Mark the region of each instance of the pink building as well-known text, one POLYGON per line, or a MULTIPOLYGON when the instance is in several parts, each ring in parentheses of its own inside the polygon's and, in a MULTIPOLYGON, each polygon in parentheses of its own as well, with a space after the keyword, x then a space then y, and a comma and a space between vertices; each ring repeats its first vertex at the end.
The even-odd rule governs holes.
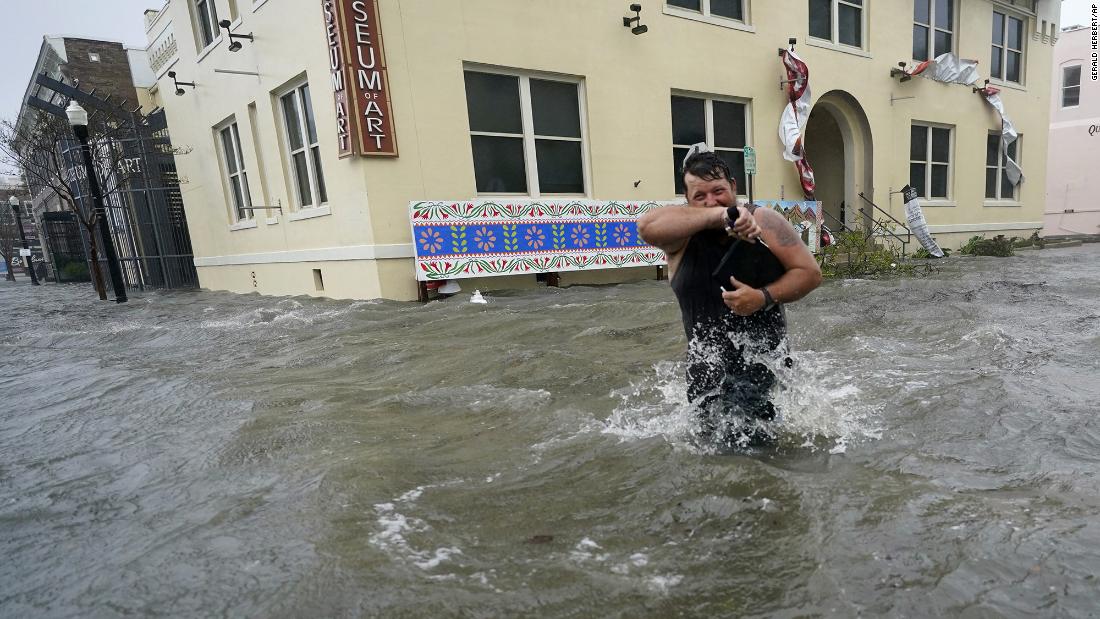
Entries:
POLYGON ((1086 234, 1100 234, 1100 88, 1094 30, 1091 25, 1063 31, 1054 48, 1054 59, 1046 199, 1043 236, 1086 234))

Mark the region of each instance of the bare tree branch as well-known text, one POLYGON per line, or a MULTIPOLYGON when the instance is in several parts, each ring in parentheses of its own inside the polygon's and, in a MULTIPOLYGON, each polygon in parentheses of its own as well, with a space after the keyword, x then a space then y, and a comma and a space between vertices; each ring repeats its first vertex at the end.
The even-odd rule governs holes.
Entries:
MULTIPOLYGON (((106 291, 99 261, 96 228, 100 222, 87 187, 87 174, 79 144, 67 120, 36 109, 30 117, 19 123, 0 121, 0 162, 19 170, 23 174, 33 197, 52 192, 66 209, 73 213, 86 230, 90 241, 89 251, 94 283, 101 299, 106 299, 106 291)), ((89 149, 97 175, 105 205, 126 203, 124 192, 138 172, 132 164, 133 157, 126 157, 128 145, 131 153, 137 133, 133 127, 97 117, 95 122, 89 124, 89 149)))

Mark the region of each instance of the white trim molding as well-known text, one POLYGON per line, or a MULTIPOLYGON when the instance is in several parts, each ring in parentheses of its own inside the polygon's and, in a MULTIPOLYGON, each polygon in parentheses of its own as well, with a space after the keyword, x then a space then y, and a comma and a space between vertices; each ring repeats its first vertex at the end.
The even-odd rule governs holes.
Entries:
POLYGON ((286 213, 286 218, 288 222, 299 221, 319 217, 331 215, 331 208, 327 205, 322 206, 308 207, 286 213))
MULTIPOLYGON (((711 15, 707 15, 687 9, 671 6, 666 3, 663 8, 662 13, 669 16, 681 18, 712 25, 751 33, 755 33, 756 29, 751 24, 746 21, 739 21, 734 19, 711 15)), ((743 7, 747 19, 748 7, 743 7)))
POLYGON ((228 228, 231 231, 237 231, 247 229, 252 229, 257 227, 257 222, 253 219, 245 219, 229 225, 228 228))
POLYGON ((1041 229, 1044 224, 1040 221, 1034 222, 1017 222, 995 223, 961 224, 935 225, 928 225, 930 233, 950 233, 973 232, 1005 231, 1010 230, 1028 230, 1041 229))
POLYGON ((806 45, 844 53, 870 59, 873 58, 870 52, 864 49, 842 44, 833 43, 829 41, 807 37, 805 41, 806 45))
POLYGON ((194 258, 195 267, 208 267, 261 264, 314 262, 369 260, 414 258, 413 244, 361 245, 245 254, 199 257, 194 258))

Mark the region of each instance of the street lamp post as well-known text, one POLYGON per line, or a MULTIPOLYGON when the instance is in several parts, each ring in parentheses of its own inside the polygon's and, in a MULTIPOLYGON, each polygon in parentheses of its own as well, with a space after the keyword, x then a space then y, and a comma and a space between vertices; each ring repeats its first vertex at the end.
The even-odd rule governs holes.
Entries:
POLYGON ((128 300, 122 275, 107 217, 103 198, 94 166, 88 141, 88 114, 75 100, 71 100, 66 110, 66 114, 80 145, 89 186, 93 199, 97 222, 100 230, 104 253, 107 259, 111 279, 117 303, 124 303, 128 300))
POLYGON ((21 219, 20 202, 16 196, 10 196, 8 201, 13 211, 16 226, 19 232, 23 247, 25 256, 21 256, 25 262, 25 266, 30 276, 32 284, 36 286, 40 285, 35 272, 32 257, 26 235, 22 225, 21 219))

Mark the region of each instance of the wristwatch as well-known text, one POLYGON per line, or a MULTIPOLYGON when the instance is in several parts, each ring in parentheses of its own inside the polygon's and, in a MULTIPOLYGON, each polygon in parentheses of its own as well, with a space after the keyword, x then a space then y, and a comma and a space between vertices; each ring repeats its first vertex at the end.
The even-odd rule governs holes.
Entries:
POLYGON ((771 309, 777 304, 773 297, 765 286, 760 288, 765 300, 765 304, 762 310, 766 311, 771 309))

